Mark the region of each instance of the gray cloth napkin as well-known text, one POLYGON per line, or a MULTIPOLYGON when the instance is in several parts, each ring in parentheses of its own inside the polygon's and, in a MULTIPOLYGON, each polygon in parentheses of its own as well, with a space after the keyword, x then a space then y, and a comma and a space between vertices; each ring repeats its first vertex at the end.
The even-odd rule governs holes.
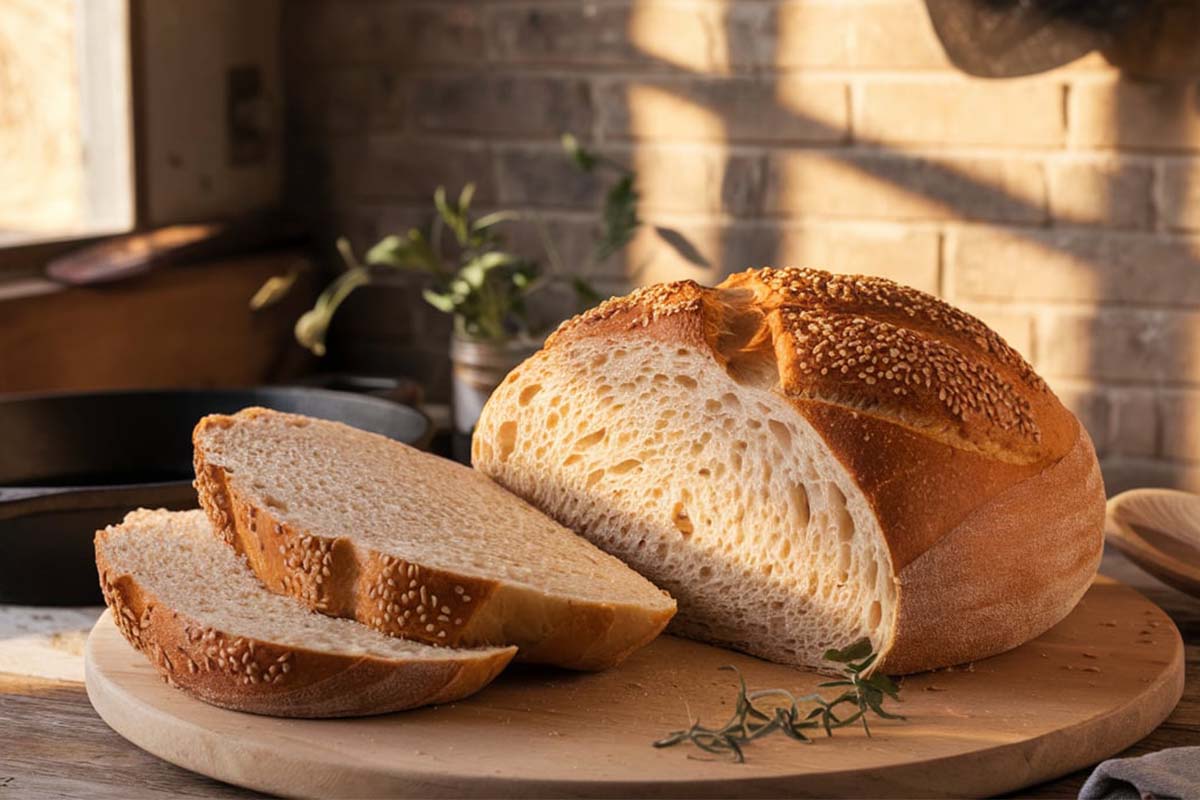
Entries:
POLYGON ((1184 800, 1200 797, 1200 747, 1179 747, 1167 749, 1139 757, 1107 760, 1101 763, 1089 777, 1081 789, 1078 800, 1141 800, 1145 798, 1177 798, 1184 800))

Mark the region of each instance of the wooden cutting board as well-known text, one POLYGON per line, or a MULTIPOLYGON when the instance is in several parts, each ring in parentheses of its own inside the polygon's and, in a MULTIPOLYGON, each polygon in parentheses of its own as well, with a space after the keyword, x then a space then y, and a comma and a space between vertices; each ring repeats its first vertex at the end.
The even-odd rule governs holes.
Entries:
POLYGON ((124 641, 106 613, 91 632, 86 651, 86 687, 94 708, 112 728, 141 748, 178 765, 237 785, 292 796, 621 796, 986 795, 1018 789, 1100 761, 1144 737, 1170 713, 1183 691, 1183 646, 1175 625, 1160 609, 1128 587, 1101 577, 1067 619, 1038 639, 1010 652, 972 665, 905 678, 897 709, 908 721, 875 721, 871 739, 860 729, 845 729, 807 745, 776 736, 748 745, 745 765, 719 761, 686 746, 655 750, 649 742, 697 718, 710 725, 725 722, 736 694, 732 675, 716 667, 735 663, 753 688, 787 687, 798 694, 812 691, 821 677, 685 640, 664 636, 616 669, 595 675, 524 666, 512 667, 491 686, 469 700, 441 707, 356 720, 298 721, 252 716, 211 707, 163 684, 147 661, 124 641))

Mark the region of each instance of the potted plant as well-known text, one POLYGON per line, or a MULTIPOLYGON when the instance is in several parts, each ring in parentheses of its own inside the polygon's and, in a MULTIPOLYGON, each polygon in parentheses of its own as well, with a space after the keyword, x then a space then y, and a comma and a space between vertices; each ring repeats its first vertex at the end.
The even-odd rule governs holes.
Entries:
MULTIPOLYGON (((429 281, 421 296, 433 307, 454 317, 451 343, 453 411, 456 432, 467 434, 472 430, 484 403, 507 373, 540 347, 548 328, 532 323, 528 311, 531 297, 554 286, 574 293, 577 309, 583 310, 601 299, 587 279, 593 268, 626 247, 640 226, 634 174, 621 164, 585 149, 569 134, 563 137, 564 148, 577 167, 588 174, 604 170, 617 178, 604 197, 602 226, 588 264, 573 272, 566 269, 543 221, 538 216, 512 211, 499 211, 475 217, 471 210, 474 188, 469 183, 456 198, 449 197, 443 187, 434 192, 434 218, 427 230, 413 228, 403 234, 387 236, 369 249, 361 261, 345 238, 336 242, 344 268, 295 325, 296 340, 319 356, 324 354, 327 329, 340 304, 356 289, 398 271, 420 273, 429 281), (517 221, 534 224, 542 241, 546 264, 509 250, 504 227, 517 221)), ((252 307, 263 307, 288 289, 287 277, 269 280, 252 302, 252 307)), ((659 230, 665 241, 678 248, 678 234, 659 230)))

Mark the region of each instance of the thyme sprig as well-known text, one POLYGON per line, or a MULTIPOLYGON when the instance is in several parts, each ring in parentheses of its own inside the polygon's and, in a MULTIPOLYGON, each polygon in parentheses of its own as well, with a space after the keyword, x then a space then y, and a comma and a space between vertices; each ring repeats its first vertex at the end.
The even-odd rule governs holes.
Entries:
POLYGON ((826 660, 842 665, 844 677, 819 684, 819 688, 843 688, 842 693, 829 700, 816 693, 798 696, 786 689, 767 689, 749 692, 744 677, 736 667, 727 665, 719 669, 733 672, 738 676, 739 688, 732 716, 723 726, 709 729, 695 720, 689 728, 674 731, 652 744, 659 749, 689 742, 705 752, 730 757, 735 763, 744 763, 743 745, 776 732, 803 743, 812 743, 809 732, 822 731, 831 738, 835 729, 859 723, 869 737, 868 711, 881 718, 904 720, 902 716, 888 712, 882 707, 886 698, 898 700, 899 687, 888 677, 880 673, 865 675, 877 659, 869 640, 864 638, 841 650, 831 649, 823 654, 826 660))

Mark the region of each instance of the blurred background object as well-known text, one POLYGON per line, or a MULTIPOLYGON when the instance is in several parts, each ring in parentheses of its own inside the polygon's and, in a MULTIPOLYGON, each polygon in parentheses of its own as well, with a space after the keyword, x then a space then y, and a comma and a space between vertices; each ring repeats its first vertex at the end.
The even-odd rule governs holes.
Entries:
POLYGON ((0 544, 6 557, 0 560, 0 602, 46 605, 102 603, 95 567, 93 533, 137 508, 186 509, 196 507, 191 435, 197 420, 210 413, 233 413, 252 405, 346 423, 424 449, 433 435, 428 419, 412 409, 383 399, 315 388, 281 387, 246 390, 169 390, 62 393, 0 398, 0 508, 0 544))
MULTIPOLYGON (((442 186, 448 208, 472 184, 471 219, 505 214, 493 251, 547 267, 547 241, 563 267, 563 289, 522 298, 539 334, 580 307, 574 277, 603 297, 638 284, 684 278, 710 282, 751 265, 808 265, 893 278, 947 299, 986 320, 1033 363, 1088 428, 1100 452, 1110 493, 1145 484, 1200 490, 1200 107, 1195 0, 1079 2, 1075 0, 768 0, 752 3, 694 0, 523 1, 322 0, 8 1, 0 15, 0 392, 325 381, 344 387, 392 386, 445 427, 450 423, 452 333, 472 295, 454 284, 469 260, 446 261, 446 275, 404 267, 345 291, 316 357, 295 340, 293 328, 330 280, 347 275, 337 239, 365 260, 373 245, 418 231, 427 236, 442 211, 429 201, 442 186), (633 224, 627 241, 595 258, 613 218, 614 175, 589 172, 562 152, 564 132, 586 153, 628 174, 633 224), (287 237, 263 224, 241 245, 181 256, 166 232, 284 219, 287 237), (62 285, 80 270, 126 277, 104 284, 62 285), (81 244, 109 247, 78 255, 81 244)), ((460 374, 504 371, 478 336, 464 336, 460 374)))

